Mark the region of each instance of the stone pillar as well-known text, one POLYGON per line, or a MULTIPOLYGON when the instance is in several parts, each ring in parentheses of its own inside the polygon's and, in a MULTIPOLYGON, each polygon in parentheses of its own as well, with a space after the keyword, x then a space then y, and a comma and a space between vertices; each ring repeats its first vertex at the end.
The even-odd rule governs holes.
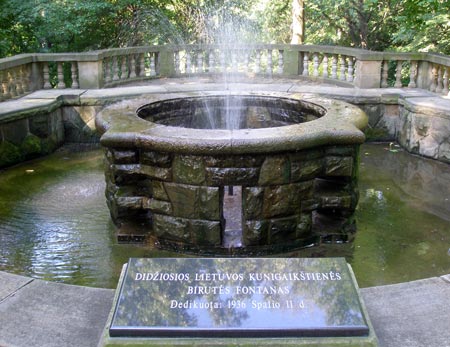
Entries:
POLYGON ((174 61, 174 51, 173 49, 169 49, 164 47, 160 50, 158 59, 159 69, 157 68, 161 77, 174 77, 176 74, 175 66, 174 61))
POLYGON ((299 51, 286 49, 285 51, 284 49, 284 70, 283 74, 286 75, 298 75, 300 70, 300 66, 302 66, 302 62, 299 61, 299 55, 300 57, 299 51))
POLYGON ((359 88, 380 88, 381 84, 381 70, 382 62, 381 60, 375 61, 366 61, 358 59, 356 63, 354 85, 359 88))
POLYGON ((103 72, 103 68, 102 60, 96 61, 78 61, 79 89, 97 89, 102 88, 104 84, 103 72))
POLYGON ((31 65, 31 74, 29 79, 31 80, 30 87, 31 91, 33 91, 38 90, 42 88, 44 84, 43 75, 43 71, 42 66, 40 63, 34 62, 31 65))
POLYGON ((419 61, 417 67, 417 78, 416 82, 417 88, 422 88, 420 89, 428 90, 430 86, 432 79, 432 64, 426 61, 419 61))

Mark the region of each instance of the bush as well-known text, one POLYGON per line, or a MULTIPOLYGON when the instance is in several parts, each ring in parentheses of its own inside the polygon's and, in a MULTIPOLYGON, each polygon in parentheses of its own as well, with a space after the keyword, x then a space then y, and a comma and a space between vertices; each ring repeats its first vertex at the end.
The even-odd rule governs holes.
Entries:
POLYGON ((23 156, 19 148, 11 143, 7 141, 3 141, 0 145, 0 167, 5 167, 19 162, 23 160, 23 156))

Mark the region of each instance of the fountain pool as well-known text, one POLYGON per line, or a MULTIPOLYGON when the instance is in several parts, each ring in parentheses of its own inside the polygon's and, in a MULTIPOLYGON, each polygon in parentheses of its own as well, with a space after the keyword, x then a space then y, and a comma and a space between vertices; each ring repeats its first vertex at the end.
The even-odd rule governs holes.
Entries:
MULTIPOLYGON (((103 151, 97 149, 81 152, 65 148, 47 157, 13 167, 0 173, 0 270, 32 277, 73 284, 112 288, 116 286, 122 265, 127 262, 128 257, 157 257, 180 256, 180 254, 155 249, 152 245, 118 244, 114 236, 115 225, 111 222, 104 195, 103 151)), ((360 200, 355 215, 358 232, 353 243, 328 245, 324 244, 310 249, 290 253, 289 256, 345 256, 353 267, 361 287, 395 283, 447 274, 450 269, 450 257, 447 253, 450 246, 450 169, 448 165, 414 156, 402 151, 390 153, 388 144, 366 144, 361 147, 361 162, 359 186, 360 200)))

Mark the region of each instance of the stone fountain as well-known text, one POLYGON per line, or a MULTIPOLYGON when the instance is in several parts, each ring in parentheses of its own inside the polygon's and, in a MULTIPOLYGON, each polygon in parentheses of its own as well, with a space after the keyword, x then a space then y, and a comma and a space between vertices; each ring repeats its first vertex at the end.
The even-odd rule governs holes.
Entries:
POLYGON ((290 93, 225 92, 197 92, 154 95, 118 102, 107 107, 96 117, 96 126, 102 135, 101 143, 106 150, 106 197, 112 218, 118 229, 119 240, 126 241, 145 238, 161 248, 203 254, 266 254, 305 247, 321 242, 345 242, 351 239, 354 231, 352 216, 358 201, 358 161, 359 145, 365 141, 361 130, 367 125, 367 116, 357 107, 344 102, 310 95, 290 93), (239 115, 238 125, 228 126, 230 99, 239 115))

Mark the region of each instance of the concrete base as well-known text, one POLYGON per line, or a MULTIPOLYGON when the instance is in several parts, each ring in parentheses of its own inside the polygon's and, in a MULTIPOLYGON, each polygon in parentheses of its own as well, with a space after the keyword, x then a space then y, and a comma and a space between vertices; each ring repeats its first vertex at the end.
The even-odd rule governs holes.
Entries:
MULTIPOLYGON (((108 336, 105 326, 113 301, 114 291, 110 289, 102 289, 65 285, 38 280, 6 273, 0 271, 0 346, 5 347, 89 347, 96 346, 102 337, 100 346, 113 342, 104 338, 108 336), (71 306, 76 307, 74 311, 69 310, 71 306)), ((450 297, 450 275, 397 284, 360 289, 378 337, 379 347, 450 347, 450 305, 446 305, 450 297)), ((265 339, 275 346, 276 341, 265 339)), ((176 346, 177 341, 171 340, 172 345, 176 346)), ((197 342, 191 339, 191 343, 197 342)))
POLYGON ((108 289, 91 288, 78 286, 72 286, 33 279, 26 277, 0 272, 0 346, 5 347, 72 347, 92 347, 97 343, 106 320, 106 316, 111 304, 113 296, 113 291, 108 289))
POLYGON ((200 347, 233 347, 237 346, 242 347, 248 346, 257 347, 263 346, 306 347, 378 347, 378 341, 360 292, 354 274, 349 264, 349 269, 358 292, 358 296, 361 303, 363 313, 369 326, 369 335, 364 337, 334 337, 312 338, 218 338, 139 338, 133 337, 125 338, 109 337, 109 330, 125 273, 126 265, 124 265, 114 299, 113 305, 100 341, 97 347, 151 347, 162 346, 167 347, 171 346, 182 347, 189 347, 193 346, 200 347))

